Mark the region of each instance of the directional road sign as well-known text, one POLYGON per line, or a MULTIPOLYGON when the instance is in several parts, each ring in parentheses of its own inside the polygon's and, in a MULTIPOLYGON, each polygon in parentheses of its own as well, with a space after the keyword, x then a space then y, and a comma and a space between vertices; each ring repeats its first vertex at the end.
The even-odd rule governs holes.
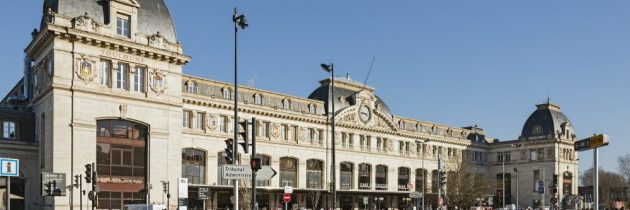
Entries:
POLYGON ((423 193, 421 192, 413 192, 409 194, 410 198, 421 198, 423 197, 423 193))
POLYGON ((608 145, 609 143, 608 136, 605 134, 600 134, 594 136, 577 141, 574 143, 574 147, 576 151, 583 151, 592 149, 608 145))
MULTIPOLYGON (((230 180, 231 179, 251 179, 252 175, 252 171, 250 166, 240 165, 223 165, 223 169, 222 178, 230 180)), ((263 166, 257 173, 256 180, 265 181, 270 179, 274 177, 277 173, 272 167, 268 166, 263 166)))
POLYGON ((42 190, 41 195, 44 196, 66 196, 66 174, 64 173, 59 173, 41 172, 41 176, 42 184, 40 189, 42 190))
POLYGON ((15 177, 19 176, 19 160, 15 159, 5 158, 0 158, 0 163, 1 167, 0 172, 0 176, 10 176, 15 177))

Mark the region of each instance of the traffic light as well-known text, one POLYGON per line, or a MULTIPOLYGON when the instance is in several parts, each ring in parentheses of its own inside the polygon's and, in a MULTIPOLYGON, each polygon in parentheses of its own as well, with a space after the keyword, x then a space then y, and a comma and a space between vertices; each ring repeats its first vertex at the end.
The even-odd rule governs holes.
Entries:
POLYGON ((247 120, 243 120, 245 121, 239 122, 239 127, 241 127, 244 129, 239 129, 238 135, 242 138, 243 138, 244 142, 239 144, 243 147, 244 153, 249 153, 249 149, 248 134, 248 126, 249 122, 247 120))
POLYGON ((439 177, 440 185, 442 186, 446 185, 447 181, 447 172, 445 172, 441 171, 440 173, 439 171, 439 177))
POLYGON ((81 180, 80 179, 80 175, 75 175, 74 178, 75 178, 74 181, 75 185, 74 183, 75 187, 77 187, 78 189, 81 180))
POLYGON ((225 152, 226 154, 225 159, 228 165, 229 164, 234 164, 234 153, 233 149, 234 144, 234 140, 230 138, 230 139, 225 140, 226 145, 225 152))
POLYGON ((86 164, 85 167, 85 177, 86 183, 91 183, 92 181, 92 177, 93 179, 92 174, 93 170, 92 168, 92 164, 86 164))
POLYGON ((262 159, 260 158, 252 158, 250 161, 250 165, 252 170, 255 171, 257 171, 261 169, 262 167, 261 163, 262 159))
POLYGON ((558 176, 559 175, 555 174, 553 176, 552 187, 552 191, 551 189, 552 194, 556 194, 558 190, 558 176))

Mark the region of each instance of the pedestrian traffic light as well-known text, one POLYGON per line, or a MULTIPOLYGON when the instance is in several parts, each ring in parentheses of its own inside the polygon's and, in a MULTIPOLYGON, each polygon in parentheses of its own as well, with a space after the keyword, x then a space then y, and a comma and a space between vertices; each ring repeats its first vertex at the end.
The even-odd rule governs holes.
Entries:
POLYGON ((93 170, 92 168, 92 164, 86 164, 85 167, 85 177, 86 183, 91 183, 92 181, 92 174, 93 170))
POLYGON ((238 132, 239 136, 244 140, 243 143, 238 143, 243 147, 244 153, 249 153, 249 146, 248 137, 249 133, 248 130, 248 126, 249 122, 246 120, 243 121, 238 123, 240 128, 241 126, 242 128, 241 130, 239 127, 238 132))
POLYGON ((252 170, 255 171, 257 171, 261 169, 262 168, 261 164, 261 160, 263 159, 259 158, 252 158, 250 161, 250 165, 252 170))
POLYGON ((234 153, 233 149, 234 143, 233 139, 230 138, 230 139, 225 140, 226 145, 225 152, 226 154, 225 159, 228 165, 229 164, 233 164, 234 162, 234 153))

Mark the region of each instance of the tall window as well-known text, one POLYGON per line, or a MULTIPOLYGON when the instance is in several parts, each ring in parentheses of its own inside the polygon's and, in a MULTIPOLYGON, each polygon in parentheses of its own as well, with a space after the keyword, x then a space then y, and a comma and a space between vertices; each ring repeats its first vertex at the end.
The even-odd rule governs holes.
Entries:
POLYGON ((538 185, 538 181, 542 181, 541 180, 540 170, 536 169, 534 170, 533 171, 533 177, 532 175, 533 187, 534 185, 533 190, 535 192, 537 192, 538 185))
POLYGON ((284 99, 283 102, 283 108, 286 110, 290 110, 291 108, 291 101, 288 99, 284 99))
POLYGON ((398 170, 398 191, 409 191, 408 187, 407 187, 410 182, 409 183, 410 173, 410 169, 405 167, 399 167, 398 170))
POLYGON ((415 186, 416 192, 423 192, 423 188, 426 188, 426 182, 425 180, 426 170, 419 168, 420 169, 416 169, 415 186))
MULTIPOLYGON (((266 155, 257 154, 257 157, 261 158, 261 166, 270 166, 270 157, 266 155)), ((255 182, 258 183, 255 185, 260 186, 270 186, 270 180, 260 180, 255 182)))
POLYGON ((340 165, 340 186, 341 190, 352 190, 353 172, 354 168, 352 163, 348 162, 342 162, 340 165))
POLYGON ((297 159, 292 158, 288 157, 283 157, 281 158, 280 159, 280 187, 289 186, 293 187, 297 187, 298 186, 297 179, 297 169, 298 165, 297 159))
POLYGON ((383 165, 377 165, 376 168, 376 190, 387 190, 388 186, 387 185, 387 166, 383 165))
POLYGON ((220 119, 219 124, 219 128, 221 132, 228 132, 227 130, 227 126, 225 126, 229 123, 228 120, 227 116, 221 116, 220 119))
POLYGON ((110 85, 111 64, 111 62, 107 60, 104 60, 100 61, 99 82, 100 85, 109 87, 110 85))
POLYGON ((311 160, 307 160, 307 169, 306 174, 307 184, 307 188, 317 189, 321 189, 322 187, 322 172, 323 166, 322 161, 314 159, 309 159, 311 160))
POLYGON ((564 172, 563 175, 562 186, 563 184, 563 195, 566 195, 564 196, 571 194, 572 190, 572 173, 568 172, 564 172))
POLYGON ((191 128, 191 122, 190 117, 191 119, 191 113, 192 115, 191 111, 184 111, 183 114, 183 127, 186 128, 191 128))
POLYGON ((145 92, 145 83, 146 77, 145 73, 145 68, 141 67, 136 67, 134 72, 133 75, 133 90, 137 92, 145 92))
POLYGON ((128 88, 129 88, 127 84, 128 80, 128 71, 129 73, 128 65, 121 63, 120 62, 117 66, 116 71, 116 88, 128 90, 128 88))
POLYGON ((195 128, 198 129, 203 129, 205 117, 205 113, 201 112, 196 112, 195 121, 195 128))
POLYGON ((283 140, 287 140, 289 139, 288 136, 289 132, 288 129, 288 125, 281 125, 281 137, 283 140))
POLYGON ((126 15, 118 14, 117 21, 117 34, 124 37, 130 37, 130 17, 126 15))
POLYGON ((182 177, 188 178, 189 184, 205 184, 206 160, 206 153, 201 150, 189 148, 182 150, 182 177))
POLYGON ((186 82, 187 92, 190 93, 197 93, 197 84, 193 81, 188 81, 186 82))
POLYGON ((254 100, 256 105, 262 105, 263 101, 262 95, 260 94, 255 94, 254 96, 254 100))
POLYGON ((121 209, 124 204, 145 203, 147 185, 146 180, 147 156, 146 149, 148 128, 140 124, 123 120, 99 120, 97 123, 96 168, 99 178, 96 182, 97 186, 100 190, 98 194, 98 209, 121 209))
POLYGON ((310 143, 314 143, 315 141, 314 142, 315 136, 315 129, 311 128, 307 129, 309 130, 309 141, 310 143))
POLYGON ((17 138, 16 131, 16 123, 12 121, 4 121, 3 124, 3 131, 2 129, 3 135, 3 139, 9 139, 14 140, 17 138))
POLYGON ((371 165, 364 163, 360 164, 359 165, 358 171, 359 169, 358 175, 359 189, 370 190, 371 188, 371 165))
POLYGON ((232 97, 231 91, 232 90, 228 88, 224 88, 223 91, 223 98, 227 100, 231 100, 231 95, 232 97))

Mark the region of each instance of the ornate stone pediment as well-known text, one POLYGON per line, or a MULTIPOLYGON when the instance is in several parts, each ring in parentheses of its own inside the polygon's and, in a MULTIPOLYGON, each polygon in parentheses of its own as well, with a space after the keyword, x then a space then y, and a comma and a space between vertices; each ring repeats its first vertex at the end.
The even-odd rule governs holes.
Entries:
POLYGON ((85 15, 81 15, 76 17, 72 19, 73 28, 85 31, 91 32, 95 32, 97 28, 97 24, 92 17, 88 15, 88 13, 83 14, 85 15))
POLYGON ((168 42, 160 33, 159 31, 155 34, 151 35, 147 37, 149 46, 159 48, 165 48, 168 42))
POLYGON ((353 125, 364 126, 382 129, 397 131, 397 129, 393 121, 388 117, 384 114, 380 112, 376 109, 371 109, 372 115, 369 121, 365 122, 365 123, 359 120, 359 109, 360 105, 354 105, 341 110, 336 114, 336 121, 340 123, 345 123, 353 125))

